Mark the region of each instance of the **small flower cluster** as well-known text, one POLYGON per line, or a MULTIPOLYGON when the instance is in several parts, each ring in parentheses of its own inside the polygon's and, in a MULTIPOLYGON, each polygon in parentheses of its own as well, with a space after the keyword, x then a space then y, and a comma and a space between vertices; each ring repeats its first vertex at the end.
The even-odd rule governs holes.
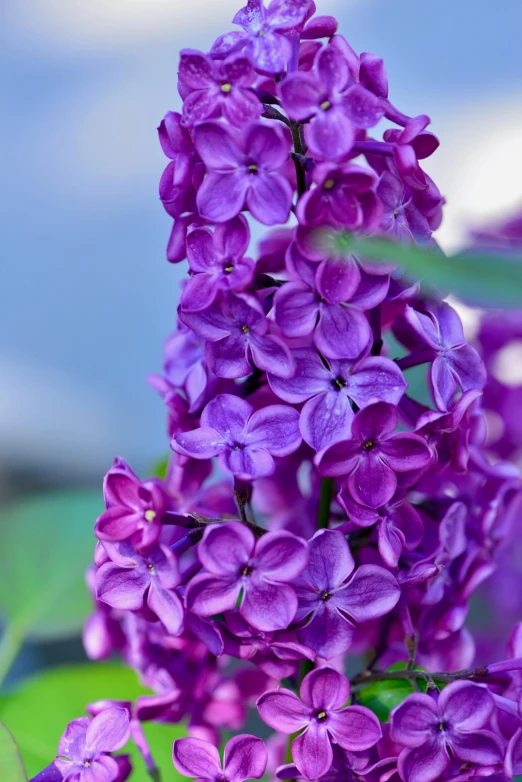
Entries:
MULTIPOLYGON (((241 29, 221 36, 207 53, 183 49, 178 73, 183 112, 168 112, 158 130, 168 163, 160 182, 160 198, 173 223, 167 251, 170 262, 188 261, 189 275, 182 288, 176 331, 167 340, 164 373, 149 380, 165 401, 172 453, 165 478, 139 479, 121 458, 110 469, 103 484, 106 509, 94 526, 98 542, 88 580, 96 605, 83 634, 88 655, 97 660, 118 652, 154 693, 127 705, 131 732, 150 769, 154 767, 140 728, 143 721, 186 722, 191 737, 175 741, 173 759, 179 773, 211 782, 242 782, 270 772, 276 778, 420 782, 494 775, 497 782, 522 772, 522 724, 519 712, 522 629, 514 631, 508 662, 472 670, 476 645, 465 624, 471 595, 494 572, 496 552, 520 495, 519 473, 511 463, 489 457, 481 401, 487 371, 477 351, 466 341, 458 314, 442 297, 427 297, 395 267, 342 253, 336 240, 347 233, 389 235, 400 241, 429 243, 441 220, 443 197, 419 164, 439 146, 426 116, 406 117, 389 100, 386 72, 381 58, 352 50, 332 17, 316 16, 314 0, 250 0, 233 20, 241 29), (365 683, 393 678, 386 668, 401 661, 408 666, 396 673, 412 690, 384 724, 358 700, 365 683), (268 748, 256 737, 239 733, 227 743, 222 766, 217 748, 222 731, 241 731, 254 704, 262 720, 277 732, 268 748), (350 682, 343 673, 347 658, 365 654, 368 668, 350 682), (254 222, 273 227, 254 251, 249 233, 254 222), (424 364, 428 383, 416 390, 411 369, 424 364), (418 678, 427 691, 412 692, 418 678), (380 121, 390 126, 377 138, 380 121)), ((89 760, 107 764, 103 782, 121 781, 111 762, 88 750, 89 760)), ((83 747, 65 756, 86 761, 83 747)))

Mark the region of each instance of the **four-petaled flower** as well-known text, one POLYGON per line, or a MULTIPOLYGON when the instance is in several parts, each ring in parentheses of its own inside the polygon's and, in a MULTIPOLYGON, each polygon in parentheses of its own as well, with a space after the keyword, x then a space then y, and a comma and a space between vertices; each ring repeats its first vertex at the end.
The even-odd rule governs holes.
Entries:
POLYGON ((259 779, 264 773, 267 763, 268 757, 266 748, 262 740, 249 734, 239 734, 228 741, 224 749, 224 759, 221 765, 218 749, 209 742, 198 738, 182 738, 174 741, 172 758, 175 767, 180 774, 190 777, 197 777, 199 782, 241 782, 252 779, 259 779))

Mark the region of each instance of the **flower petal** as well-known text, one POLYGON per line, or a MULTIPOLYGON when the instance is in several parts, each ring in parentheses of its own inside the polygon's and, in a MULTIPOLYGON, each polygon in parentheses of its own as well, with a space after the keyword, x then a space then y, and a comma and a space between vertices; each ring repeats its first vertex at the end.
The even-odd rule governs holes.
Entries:
POLYGON ((156 579, 152 579, 147 599, 147 605, 157 616, 170 634, 175 636, 179 634, 183 624, 184 613, 182 604, 178 596, 174 591, 168 590, 163 588, 156 579))
POLYGON ((292 691, 284 688, 266 691, 257 701, 257 707, 262 720, 275 730, 285 734, 292 734, 307 726, 310 720, 310 711, 292 691))
POLYGON ((325 659, 330 660, 347 651, 351 646, 356 627, 344 616, 340 613, 332 602, 323 603, 318 597, 318 607, 308 624, 298 630, 298 637, 301 642, 315 651, 317 655, 325 659))
POLYGON ((329 715, 328 724, 328 729, 338 743, 343 749, 351 751, 360 751, 368 749, 376 744, 382 736, 382 732, 379 720, 369 709, 361 706, 355 705, 329 715))
POLYGON ((270 632, 287 628, 294 618, 297 608, 297 598, 294 590, 286 584, 271 584, 254 575, 243 583, 244 595, 240 608, 241 616, 255 628, 264 632, 270 632))
POLYGON ((401 594, 399 586, 394 576, 384 568, 374 565, 361 565, 356 571, 349 584, 336 591, 333 599, 337 607, 346 612, 358 622, 365 622, 383 616, 391 611, 397 603, 401 594))
POLYGON ((130 719, 128 710, 123 708, 112 707, 103 710, 95 717, 94 717, 87 730, 86 737, 86 747, 88 751, 91 750, 93 754, 116 751, 122 748, 127 742, 130 736, 130 719))
POLYGON ((239 734, 230 739, 224 749, 224 772, 229 782, 245 782, 243 780, 258 779, 264 774, 268 760, 268 754, 264 742, 260 739, 248 734, 239 734))
POLYGON ((289 218, 293 192, 288 180, 281 174, 259 170, 249 182, 250 186, 246 195, 246 204, 253 217, 262 224, 269 226, 286 223, 289 218))
POLYGON ((223 173, 210 172, 206 177, 198 191, 197 198, 198 209, 202 217, 211 222, 223 223, 236 217, 243 208, 249 184, 243 169, 237 169, 231 172, 223 173))
POLYGON ((175 433, 171 442, 171 447, 177 452, 198 459, 208 459, 217 455, 228 446, 222 435, 214 429, 208 426, 203 426, 191 431, 175 433))
POLYGON ((206 617, 212 616, 226 611, 230 611, 234 609, 241 590, 241 581, 233 577, 226 579, 217 577, 210 574, 200 574, 192 579, 187 588, 186 596, 187 608, 199 616, 206 617))
POLYGON ((299 430, 299 413, 293 408, 286 405, 270 405, 254 412, 246 425, 244 441, 251 447, 263 448, 273 455, 281 457, 286 456, 294 452, 301 443, 301 436, 299 430))
POLYGON ((244 399, 232 394, 219 394, 207 404, 201 415, 201 420, 202 426, 209 427, 219 432, 230 446, 241 437, 249 418, 253 412, 253 407, 244 399))
POLYGON ((350 684, 347 678, 331 666, 325 666, 313 670, 305 676, 300 688, 300 695, 304 704, 310 708, 329 712, 340 708, 346 704, 350 697, 350 684))
POLYGON ((404 782, 433 782, 441 776, 449 764, 450 760, 443 744, 439 743, 436 739, 431 739, 414 749, 403 750, 399 756, 398 765, 399 775, 404 782))
POLYGON ((395 474, 380 457, 379 452, 375 449, 364 452, 353 472, 348 476, 347 487, 353 499, 360 504, 375 508, 385 505, 393 496, 397 487, 397 479, 395 474))
POLYGON ((494 701, 489 691, 485 688, 472 682, 462 681, 452 683, 442 691, 439 700, 439 707, 444 719, 460 730, 468 731, 482 728, 490 718, 495 708, 494 701))
POLYGON ((97 598, 111 606, 123 610, 137 610, 142 607, 144 593, 150 582, 150 574, 142 569, 123 568, 111 561, 101 566, 96 575, 96 590, 97 598))
POLYGON ((236 170, 238 166, 243 165, 243 155, 238 148, 237 141, 238 135, 223 124, 218 121, 209 121, 198 124, 193 131, 195 147, 207 168, 222 172, 236 170))
POLYGON ((479 765, 494 765, 502 761, 503 755, 503 748, 500 740, 492 731, 481 730, 470 732, 463 732, 459 731, 452 731, 450 745, 457 759, 479 765))
POLYGON ((304 540, 285 530, 277 532, 268 532, 261 537, 256 546, 254 562, 256 568, 263 574, 263 578, 278 582, 290 582, 301 574, 307 565, 309 560, 308 546, 304 540))
POLYGON ((206 529, 202 539, 198 546, 198 556, 202 565, 212 574, 222 577, 231 576, 238 573, 241 568, 247 564, 254 550, 255 540, 253 533, 244 525, 236 521, 231 521, 226 523, 211 525, 206 529))
POLYGON ((407 433, 399 433, 386 440, 379 442, 379 448, 383 459, 389 467, 398 472, 406 472, 423 468, 431 461, 431 453, 425 440, 419 435, 407 433))
POLYGON ((360 355, 367 347, 371 339, 371 330, 366 316, 358 309, 340 304, 332 304, 322 303, 321 308, 321 317, 314 334, 314 343, 319 351, 328 358, 339 359, 353 359, 360 355))
POLYGON ((173 746, 173 762, 176 769, 180 774, 191 777, 198 777, 203 779, 214 780, 222 775, 219 753, 217 748, 208 742, 197 738, 182 738, 174 741, 173 746))
POLYGON ((333 754, 330 740, 325 725, 313 720, 305 731, 295 739, 292 745, 292 756, 295 763, 301 774, 308 779, 317 779, 325 774, 331 766, 333 759, 333 754))
POLYGON ((430 696, 420 693, 415 693, 407 697, 403 703, 393 709, 390 715, 391 725, 391 737, 393 741, 409 748, 416 748, 426 743, 435 726, 440 722, 440 715, 436 704, 430 696))
POLYGON ((300 420, 300 430, 304 439, 314 450, 319 451, 337 441, 345 439, 349 434, 354 415, 346 394, 336 391, 332 388, 332 392, 324 392, 308 400, 302 408, 300 420))

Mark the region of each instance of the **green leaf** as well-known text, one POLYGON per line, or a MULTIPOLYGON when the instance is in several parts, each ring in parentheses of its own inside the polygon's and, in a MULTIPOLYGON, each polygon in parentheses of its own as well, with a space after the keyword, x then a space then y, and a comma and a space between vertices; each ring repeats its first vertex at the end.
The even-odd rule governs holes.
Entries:
MULTIPOLYGON (((133 671, 118 664, 105 664, 96 663, 55 668, 28 680, 16 691, 0 699, 0 718, 8 724, 17 742, 30 778, 54 760, 59 740, 68 722, 85 714, 85 705, 102 699, 133 700, 139 695, 148 693, 140 685, 136 675, 133 671)), ((185 726, 180 724, 174 725, 149 723, 144 725, 144 731, 150 744, 152 754, 162 774, 163 782, 177 782, 182 780, 173 767, 171 757, 173 740, 186 735, 185 726)), ((130 741, 123 751, 131 754, 134 769, 131 782, 151 782, 141 757, 130 741)))
MULTIPOLYGON (((360 703, 374 712, 381 722, 389 722, 389 712, 396 706, 403 702, 406 697, 415 691, 412 683, 404 679, 396 679, 377 682, 373 682, 357 692, 360 703)), ((403 670, 406 668, 406 663, 398 663, 389 667, 386 671, 403 670)), ((417 683, 421 691, 426 691, 426 682, 422 679, 417 679, 417 683)), ((416 666, 415 670, 424 670, 416 666)))
POLYGON ((166 478, 167 471, 169 463, 170 457, 167 455, 156 460, 152 465, 149 471, 150 476, 159 478, 163 480, 166 478))
POLYGON ((0 776, 3 782, 27 782, 27 777, 22 759, 17 746, 13 737, 7 726, 0 721, 0 776))
POLYGON ((437 287, 473 304, 488 306, 520 307, 522 303, 522 257, 516 258, 506 254, 496 254, 490 251, 479 251, 459 253, 453 256, 446 256, 441 251, 433 250, 413 244, 403 244, 384 238, 359 239, 348 233, 332 234, 325 232, 317 240, 339 255, 355 254, 369 261, 395 263, 403 269, 408 277, 421 280, 425 285, 437 287))
POLYGON ((84 580, 86 567, 92 561, 95 542, 93 528, 96 518, 103 510, 101 491, 91 491, 74 491, 36 495, 4 507, 0 514, 0 523, 2 530, 2 544, 0 548, 0 609, 17 636, 45 639, 78 633, 92 605, 84 580))

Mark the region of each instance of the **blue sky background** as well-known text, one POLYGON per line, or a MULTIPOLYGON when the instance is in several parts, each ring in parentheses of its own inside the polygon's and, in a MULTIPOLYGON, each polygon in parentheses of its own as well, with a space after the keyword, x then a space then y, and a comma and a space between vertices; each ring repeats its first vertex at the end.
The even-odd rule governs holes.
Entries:
MULTIPOLYGON (((162 341, 175 322, 178 280, 185 267, 171 267, 163 258, 170 223, 157 200, 157 183, 164 164, 154 130, 166 110, 178 107, 176 89, 177 54, 181 47, 208 48, 218 33, 231 29, 230 20, 240 4, 226 0, 7 0, 3 8, 1 53, 2 105, 0 130, 2 154, 1 224, 3 277, 0 296, 0 461, 53 474, 57 479, 90 480, 102 475, 115 454, 123 455, 140 471, 167 450, 162 403, 145 383, 147 373, 161 369, 162 341)), ((428 113, 442 144, 428 168, 449 199, 442 243, 449 248, 462 241, 468 226, 522 202, 522 58, 520 52, 521 0, 438 0, 437 4, 415 0, 318 0, 319 12, 339 15, 342 31, 357 51, 370 51, 384 57, 391 82, 390 98, 408 114, 428 113)))

